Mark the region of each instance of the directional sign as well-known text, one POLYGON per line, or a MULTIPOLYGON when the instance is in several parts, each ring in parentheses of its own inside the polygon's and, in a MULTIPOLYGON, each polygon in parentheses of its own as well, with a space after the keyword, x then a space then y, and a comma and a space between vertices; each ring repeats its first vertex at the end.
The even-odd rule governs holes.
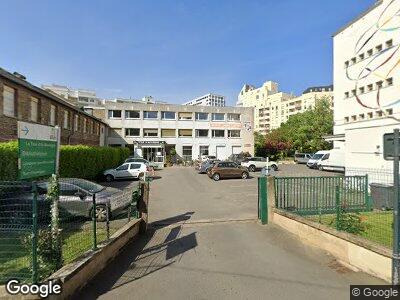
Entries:
POLYGON ((56 174, 56 169, 58 150, 58 129, 53 127, 18 121, 18 140, 19 150, 18 154, 19 156, 18 160, 19 176, 20 179, 29 179, 56 174))
MULTIPOLYGON (((393 160, 394 158, 394 152, 395 144, 394 137, 394 133, 386 133, 388 134, 384 134, 383 143, 383 149, 384 159, 387 160, 393 160)), ((400 144, 400 139, 397 142, 399 146, 400 144)))

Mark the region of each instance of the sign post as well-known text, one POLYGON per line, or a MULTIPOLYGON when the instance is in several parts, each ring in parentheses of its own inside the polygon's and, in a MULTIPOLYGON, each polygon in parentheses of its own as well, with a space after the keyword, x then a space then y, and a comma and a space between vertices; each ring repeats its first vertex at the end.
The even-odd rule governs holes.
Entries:
POLYGON ((44 176, 49 176, 58 172, 58 157, 60 138, 59 129, 53 127, 24 122, 18 121, 18 164, 19 178, 20 180, 27 179, 32 179, 44 176))

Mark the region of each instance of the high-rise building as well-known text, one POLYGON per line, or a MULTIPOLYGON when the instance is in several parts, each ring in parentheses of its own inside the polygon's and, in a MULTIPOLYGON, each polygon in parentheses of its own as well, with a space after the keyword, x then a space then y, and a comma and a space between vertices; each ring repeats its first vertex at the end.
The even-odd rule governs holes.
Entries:
POLYGON ((210 93, 194 99, 183 104, 184 105, 204 106, 211 106, 224 107, 225 105, 225 97, 220 95, 210 93))

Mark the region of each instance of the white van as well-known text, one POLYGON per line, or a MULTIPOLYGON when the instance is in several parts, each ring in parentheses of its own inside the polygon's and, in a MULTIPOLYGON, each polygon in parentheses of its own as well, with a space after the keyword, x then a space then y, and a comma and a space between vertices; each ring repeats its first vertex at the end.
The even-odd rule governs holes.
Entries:
POLYGON ((344 172, 345 170, 345 155, 344 151, 333 149, 335 150, 330 150, 329 153, 325 154, 324 156, 317 164, 318 169, 322 171, 323 170, 337 171, 344 172))
POLYGON ((306 165, 310 168, 318 168, 318 163, 327 156, 330 152, 330 150, 322 150, 324 151, 319 151, 317 152, 308 160, 306 165))

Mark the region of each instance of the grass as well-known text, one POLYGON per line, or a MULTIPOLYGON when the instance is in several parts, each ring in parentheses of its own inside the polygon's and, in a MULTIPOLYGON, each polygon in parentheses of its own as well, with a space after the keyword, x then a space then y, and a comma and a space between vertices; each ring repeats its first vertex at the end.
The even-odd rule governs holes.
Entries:
MULTIPOLYGON (((371 212, 361 212, 360 214, 362 222, 366 225, 366 230, 359 235, 362 237, 386 247, 390 248, 392 247, 393 233, 393 211, 373 211, 371 212)), ((330 215, 314 216, 316 215, 308 217, 310 220, 324 224, 331 227, 335 227, 336 221, 335 223, 336 215, 334 214, 328 214, 330 215)))

